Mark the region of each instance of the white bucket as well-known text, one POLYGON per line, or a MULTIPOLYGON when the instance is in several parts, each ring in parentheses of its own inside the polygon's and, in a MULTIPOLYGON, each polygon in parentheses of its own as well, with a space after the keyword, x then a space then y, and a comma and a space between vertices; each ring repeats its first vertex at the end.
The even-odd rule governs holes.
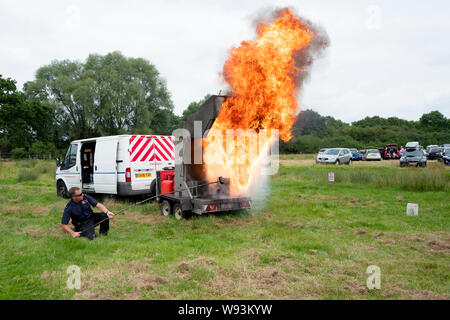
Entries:
POLYGON ((406 215, 409 216, 418 216, 418 204, 414 203, 408 203, 407 206, 406 211, 406 215))

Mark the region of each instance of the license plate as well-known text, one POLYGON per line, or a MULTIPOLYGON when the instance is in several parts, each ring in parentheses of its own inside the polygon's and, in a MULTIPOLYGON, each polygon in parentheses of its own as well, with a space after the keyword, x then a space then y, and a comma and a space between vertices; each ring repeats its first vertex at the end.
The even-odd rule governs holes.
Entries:
POLYGON ((138 178, 148 178, 152 177, 152 173, 135 173, 135 177, 138 178))

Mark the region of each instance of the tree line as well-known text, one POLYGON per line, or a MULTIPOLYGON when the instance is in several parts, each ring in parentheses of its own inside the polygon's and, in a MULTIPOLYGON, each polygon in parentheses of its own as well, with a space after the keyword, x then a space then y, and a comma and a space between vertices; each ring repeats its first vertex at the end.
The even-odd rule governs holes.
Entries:
MULTIPOLYGON (((29 154, 63 154, 71 140, 100 136, 123 134, 151 134, 170 135, 174 129, 180 127, 203 103, 210 95, 189 104, 180 117, 175 114, 170 92, 155 66, 143 58, 127 58, 118 51, 103 55, 90 54, 85 62, 67 60, 55 61, 38 69, 34 80, 25 83, 22 92, 17 89, 15 80, 0 76, 0 151, 12 152, 16 157, 23 157, 29 154)), ((381 146, 387 143, 404 144, 408 141, 420 141, 422 145, 450 143, 450 121, 437 111, 422 115, 419 121, 408 121, 397 118, 368 117, 362 120, 348 124, 329 116, 322 116, 311 109, 301 112, 293 128, 293 139, 286 143, 281 143, 281 153, 304 153, 315 152, 321 147, 343 146, 360 148, 381 146)))
POLYGON ((293 137, 289 142, 280 142, 280 151, 283 153, 315 153, 322 148, 343 147, 362 149, 385 147, 388 144, 398 144, 399 147, 404 145, 410 141, 418 141, 421 145, 425 146, 433 144, 440 145, 450 142, 450 119, 446 117, 438 111, 432 111, 422 115, 418 121, 409 121, 395 117, 383 118, 378 116, 368 117, 350 124, 335 119, 329 116, 322 116, 318 113, 312 110, 306 110, 301 112, 293 127, 293 137))

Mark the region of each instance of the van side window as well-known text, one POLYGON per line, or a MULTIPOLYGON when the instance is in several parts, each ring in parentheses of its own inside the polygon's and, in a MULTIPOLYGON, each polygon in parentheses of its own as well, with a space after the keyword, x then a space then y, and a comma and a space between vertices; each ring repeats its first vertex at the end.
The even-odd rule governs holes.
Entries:
POLYGON ((72 167, 76 164, 77 152, 77 145, 70 145, 70 146, 64 159, 63 165, 61 166, 65 169, 68 169, 72 167))

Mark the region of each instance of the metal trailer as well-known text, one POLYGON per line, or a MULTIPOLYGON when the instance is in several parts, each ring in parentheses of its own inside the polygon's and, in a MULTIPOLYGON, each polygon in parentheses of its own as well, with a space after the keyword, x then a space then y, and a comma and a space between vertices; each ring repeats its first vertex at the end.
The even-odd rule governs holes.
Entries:
POLYGON ((160 206, 161 213, 166 216, 173 214, 177 219, 186 218, 192 214, 201 215, 205 213, 214 213, 224 211, 230 211, 250 209, 252 204, 250 197, 234 197, 230 196, 230 179, 219 177, 213 181, 207 181, 203 161, 203 155, 195 156, 195 150, 201 146, 203 137, 207 137, 208 131, 212 126, 219 113, 223 102, 228 97, 223 95, 213 95, 185 122, 184 129, 190 134, 180 137, 176 137, 175 146, 175 166, 174 175, 173 192, 169 194, 161 194, 161 182, 160 175, 158 175, 158 190, 160 195, 158 199, 160 206))

